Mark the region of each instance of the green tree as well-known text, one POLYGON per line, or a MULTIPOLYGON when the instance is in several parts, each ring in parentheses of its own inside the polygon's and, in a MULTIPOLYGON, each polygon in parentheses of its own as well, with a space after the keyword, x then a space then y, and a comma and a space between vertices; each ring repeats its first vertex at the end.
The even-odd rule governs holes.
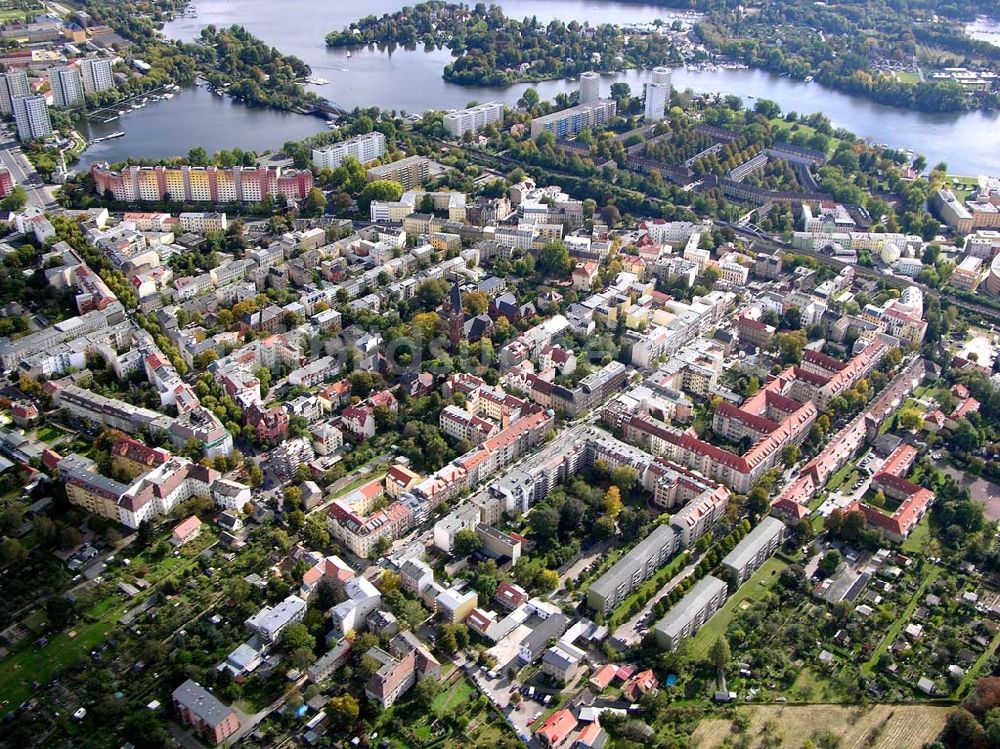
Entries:
POLYGON ((362 190, 358 199, 359 205, 363 210, 367 210, 372 201, 383 201, 390 202, 399 201, 403 192, 403 186, 398 182, 390 180, 376 180, 367 184, 362 190))
POLYGON ((457 532, 454 539, 453 546, 454 552, 456 556, 463 557, 468 556, 477 552, 482 548, 482 541, 473 529, 462 529, 457 532))
POLYGON ((4 211, 13 212, 21 211, 27 203, 28 196, 24 187, 18 184, 9 194, 0 201, 0 206, 4 211))
POLYGON ((568 250, 562 241, 553 241, 543 247, 539 254, 536 266, 538 270, 550 277, 557 277, 564 276, 572 267, 572 262, 568 250))
POLYGON ((315 647, 315 638, 308 630, 304 624, 297 622, 286 627, 282 634, 281 639, 283 647, 289 651, 293 651, 303 648, 311 650, 315 647))
POLYGON ((327 705, 328 712, 330 716, 332 725, 340 732, 346 732, 357 720, 360 714, 360 706, 357 699, 350 694, 345 693, 330 699, 327 705))
POLYGON ((731 650, 729 642, 725 636, 721 636, 712 643, 708 655, 711 666, 718 671, 723 670, 728 664, 731 659, 731 650))
POLYGON ((921 429, 924 420, 921 411, 914 407, 902 408, 897 416, 897 425, 902 428, 915 431, 921 429))

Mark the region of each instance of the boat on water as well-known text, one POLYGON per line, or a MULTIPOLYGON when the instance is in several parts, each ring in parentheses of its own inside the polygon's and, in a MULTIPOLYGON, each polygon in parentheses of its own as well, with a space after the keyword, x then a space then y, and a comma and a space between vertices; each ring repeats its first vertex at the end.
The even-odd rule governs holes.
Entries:
POLYGON ((173 98, 175 94, 171 92, 167 92, 169 93, 164 94, 162 98, 165 99, 171 99, 173 98))
POLYGON ((350 58, 352 55, 352 54, 349 50, 346 55, 346 58, 350 58))
POLYGON ((117 115, 115 115, 103 120, 104 123, 110 123, 118 119, 120 117, 117 115))

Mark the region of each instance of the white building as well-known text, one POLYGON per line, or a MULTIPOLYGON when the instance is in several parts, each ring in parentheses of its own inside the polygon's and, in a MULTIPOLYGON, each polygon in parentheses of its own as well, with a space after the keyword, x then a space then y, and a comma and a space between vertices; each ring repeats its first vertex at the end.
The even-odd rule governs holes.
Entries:
POLYGON ((304 618, 307 606, 306 601, 296 595, 289 595, 286 599, 273 606, 266 607, 247 620, 246 624, 250 629, 258 634, 266 641, 272 643, 277 641, 285 629, 291 624, 300 621, 304 618))
POLYGON ((336 169, 347 157, 352 157, 364 164, 380 158, 386 153, 386 144, 384 135, 380 132, 375 131, 357 136, 345 141, 321 147, 312 151, 312 164, 315 169, 336 169))
POLYGON ((46 138, 52 134, 52 126, 45 98, 41 96, 21 96, 14 98, 12 103, 19 140, 24 141, 46 138))
POLYGON ((503 120, 504 107, 503 103, 494 101, 461 110, 452 110, 444 115, 443 124, 446 131, 454 137, 461 137, 466 131, 477 131, 492 123, 503 120))
POLYGON ((0 113, 7 115, 13 115, 13 99, 20 96, 30 96, 32 92, 29 85, 26 71, 22 69, 12 69, 0 76, 0 113))
POLYGON ((93 57, 84 59, 79 62, 79 69, 84 93, 89 94, 114 88, 114 79, 111 59, 93 57))
POLYGON ((53 96, 53 105, 57 108, 71 108, 83 105, 85 95, 80 73, 75 67, 65 66, 50 68, 47 72, 53 96))
POLYGON ((360 631, 368 617, 377 609, 381 601, 381 594, 372 583, 362 576, 356 576, 345 584, 344 589, 346 600, 338 604, 331 609, 331 623, 333 628, 341 637, 345 637, 352 632, 360 631))
POLYGON ((645 84, 645 119, 650 122, 662 120, 665 115, 666 106, 669 101, 671 92, 671 72, 669 68, 657 67, 652 72, 652 82, 645 84))
POLYGON ((579 104, 586 104, 600 100, 600 75, 595 72, 583 72, 580 77, 579 104))

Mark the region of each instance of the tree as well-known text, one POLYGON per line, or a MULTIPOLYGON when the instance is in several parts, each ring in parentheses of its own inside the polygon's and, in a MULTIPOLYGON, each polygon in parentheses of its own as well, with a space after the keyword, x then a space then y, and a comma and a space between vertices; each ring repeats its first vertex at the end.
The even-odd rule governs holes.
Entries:
POLYGON ((348 730, 357 720, 360 714, 360 706, 357 699, 349 693, 344 694, 331 698, 327 705, 332 725, 342 731, 348 730))
POLYGON ((158 749, 166 745, 166 733, 161 721, 154 712, 144 708, 127 716, 122 723, 122 734, 124 738, 137 747, 149 747, 149 749, 158 749))
POLYGON ((549 505, 543 504, 534 508, 529 517, 530 525, 533 534, 539 542, 544 542, 554 537, 558 531, 559 521, 559 512, 549 505))
POLYGON ((282 644, 287 651, 294 651, 300 648, 306 648, 311 651, 315 646, 315 638, 308 630, 304 624, 297 622, 287 626, 281 636, 282 644))
POLYGON ((535 587, 539 592, 546 593, 552 592, 558 588, 560 580, 557 571, 550 569, 545 569, 540 572, 535 582, 535 587))
POLYGON ((376 180, 367 184, 362 190, 358 199, 359 205, 363 210, 367 211, 369 206, 372 201, 379 201, 394 202, 399 201, 403 192, 403 186, 398 182, 390 180, 376 180))
POLYGON ((785 448, 782 453, 782 459, 786 468, 791 468, 798 462, 800 454, 800 447, 793 443, 785 448))
POLYGON ((474 530, 466 528, 458 531, 455 536, 453 543, 453 549, 456 556, 463 557, 471 555, 479 551, 482 547, 482 541, 474 530))
POLYGON ((0 545, 0 565, 4 566, 13 565, 19 565, 25 561, 27 557, 27 552, 21 542, 15 538, 5 538, 0 545))
POLYGON ((716 671, 721 671, 726 667, 731 659, 731 650, 729 642, 725 636, 720 636, 711 646, 708 654, 709 662, 716 671))
POLYGON ((618 517, 624 507, 621 498, 621 492, 618 486, 612 485, 605 495, 603 502, 603 509, 606 515, 614 519, 618 517))
POLYGON ((289 662, 292 667, 301 671, 307 667, 315 660, 315 656, 310 648, 300 647, 292 651, 289 655, 289 662))
POLYGON ((982 677, 977 681, 972 693, 967 697, 964 706, 976 716, 983 716, 991 710, 1000 706, 1000 677, 992 676, 982 677))
POLYGON ((634 489, 638 482, 638 474, 635 468, 627 465, 623 465, 611 469, 610 474, 610 478, 612 483, 619 488, 622 494, 627 495, 634 489))
POLYGON ((902 428, 915 431, 921 429, 924 420, 921 411, 914 407, 908 407, 900 410, 897 416, 897 425, 902 428))
POLYGON ((9 194, 0 201, 0 206, 4 211, 15 212, 22 210, 27 203, 28 196, 24 187, 18 184, 9 194))
POLYGON ((322 190, 314 186, 309 191, 303 203, 303 210, 309 215, 320 216, 325 212, 327 204, 327 200, 325 195, 322 190))
POLYGON ((572 262, 568 250, 562 241, 554 241, 545 245, 540 252, 537 263, 537 269, 548 276, 559 277, 565 275, 572 267, 572 262))
POLYGON ((612 228, 621 222, 621 215, 617 207, 613 205, 605 205, 600 211, 600 215, 603 222, 608 226, 612 228))
POLYGON ((450 654, 458 650, 458 644, 453 625, 442 624, 437 627, 436 634, 436 645, 442 652, 450 654))
POLYGON ((830 577, 837 569, 841 562, 841 557, 840 552, 834 549, 827 552, 822 558, 819 564, 819 571, 826 577, 830 577))
POLYGON ((805 331, 798 330, 793 332, 783 333, 779 333, 774 336, 771 343, 771 350, 777 352, 779 360, 782 365, 797 364, 801 362, 802 352, 807 341, 805 331))

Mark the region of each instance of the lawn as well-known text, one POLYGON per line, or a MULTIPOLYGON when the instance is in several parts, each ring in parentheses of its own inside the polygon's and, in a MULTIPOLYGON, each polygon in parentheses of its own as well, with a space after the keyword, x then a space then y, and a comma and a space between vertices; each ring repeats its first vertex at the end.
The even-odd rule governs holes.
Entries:
POLYGON ((691 642, 690 653, 693 660, 698 660, 706 657, 711 645, 725 633, 739 606, 746 600, 761 601, 777 581, 781 572, 789 565, 776 556, 772 556, 726 602, 723 606, 696 634, 691 642))
POLYGON ((827 483, 826 488, 829 492, 833 492, 843 484, 848 476, 854 468, 853 462, 849 462, 831 476, 827 483))
MULTIPOLYGON (((796 133, 802 133, 811 137, 815 132, 815 128, 801 123, 790 123, 781 118, 770 119, 771 127, 779 137, 776 139, 781 140, 780 136, 791 131, 792 127, 797 125, 796 133)), ((827 154, 828 159, 833 154, 841 141, 833 137, 828 137, 829 143, 827 154)))
MULTIPOLYGON (((817 704, 808 706, 774 705, 748 706, 737 709, 752 716, 746 735, 755 738, 747 745, 758 746, 765 745, 787 749, 797 749, 810 741, 823 746, 814 737, 826 732, 832 733, 840 740, 836 745, 842 747, 869 747, 873 749, 918 749, 934 741, 942 730, 950 708, 926 705, 903 705, 849 706, 817 704), (765 726, 776 725, 776 730, 769 732, 765 726)), ((735 740, 738 735, 733 732, 731 720, 725 718, 713 718, 701 721, 692 737, 692 745, 704 749, 715 749, 735 740)))
POLYGON ((921 553, 926 554, 931 551, 931 544, 935 542, 932 538, 929 523, 929 513, 924 515, 902 545, 902 551, 907 554, 912 554, 921 553))
POLYGON ((920 77, 918 73, 905 71, 897 71, 895 76, 899 82, 906 84, 915 84, 920 82, 920 77))

